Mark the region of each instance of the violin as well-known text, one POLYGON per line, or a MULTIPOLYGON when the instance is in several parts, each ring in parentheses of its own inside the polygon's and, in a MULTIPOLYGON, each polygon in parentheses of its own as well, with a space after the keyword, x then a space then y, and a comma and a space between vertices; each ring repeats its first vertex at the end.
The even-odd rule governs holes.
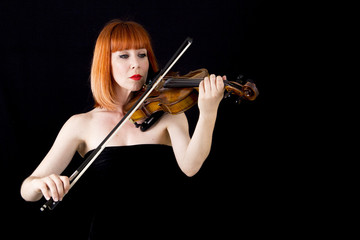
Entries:
MULTIPOLYGON (((175 114, 183 113, 188 110, 196 104, 198 99, 198 87, 201 81, 207 76, 209 76, 208 69, 203 68, 189 72, 181 77, 178 73, 171 73, 166 75, 158 86, 134 113, 130 118, 137 128, 139 126, 141 131, 147 131, 153 124, 157 122, 164 113, 175 114), (136 122, 144 120, 140 125, 136 122)), ((228 98, 235 94, 237 98, 236 102, 239 103, 243 100, 253 101, 258 96, 259 92, 254 82, 248 79, 245 84, 241 84, 243 75, 240 75, 236 81, 232 81, 224 80, 226 93, 223 98, 228 98)), ((140 89, 124 108, 127 113, 144 92, 145 88, 141 90, 140 89)))

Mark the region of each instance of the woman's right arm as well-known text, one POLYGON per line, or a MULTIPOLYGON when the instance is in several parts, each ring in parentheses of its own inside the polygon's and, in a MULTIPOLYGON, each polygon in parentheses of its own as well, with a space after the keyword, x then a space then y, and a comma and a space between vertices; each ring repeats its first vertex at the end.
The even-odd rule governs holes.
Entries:
POLYGON ((83 144, 82 136, 83 126, 83 117, 80 115, 75 115, 66 122, 60 131, 53 145, 48 153, 43 160, 31 175, 23 181, 21 188, 21 196, 27 201, 37 201, 43 196, 48 200, 52 197, 55 201, 62 200, 63 196, 68 192, 70 185, 69 180, 67 176, 60 176, 60 175, 68 165, 76 152, 83 144))

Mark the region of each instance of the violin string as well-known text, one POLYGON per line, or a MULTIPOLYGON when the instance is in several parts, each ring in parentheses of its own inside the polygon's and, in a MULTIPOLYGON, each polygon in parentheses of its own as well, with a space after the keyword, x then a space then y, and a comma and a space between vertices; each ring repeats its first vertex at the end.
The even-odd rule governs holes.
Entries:
POLYGON ((197 87, 202 80, 203 79, 198 79, 178 78, 171 78, 167 80, 164 85, 165 88, 169 88, 174 87, 172 88, 178 87, 176 88, 187 87, 197 87))
MULTIPOLYGON (((197 87, 203 79, 204 78, 195 78, 191 79, 187 78, 168 78, 164 86, 165 87, 169 88, 174 87, 197 87)), ((227 81, 229 80, 224 80, 224 84, 227 85, 231 85, 231 82, 227 81)))

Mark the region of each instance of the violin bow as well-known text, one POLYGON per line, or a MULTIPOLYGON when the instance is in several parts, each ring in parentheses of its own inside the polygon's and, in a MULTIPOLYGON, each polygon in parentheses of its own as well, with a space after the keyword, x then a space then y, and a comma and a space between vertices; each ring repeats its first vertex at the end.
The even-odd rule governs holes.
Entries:
MULTIPOLYGON (((132 107, 111 131, 98 146, 84 161, 73 173, 69 178, 70 182, 71 182, 69 190, 71 189, 85 172, 101 153, 105 148, 107 144, 119 130, 125 122, 129 120, 134 113, 143 103, 146 99, 159 84, 164 77, 174 65, 190 46, 193 40, 188 36, 179 48, 165 66, 155 77, 155 81, 151 81, 146 90, 132 107)), ((51 198, 45 204, 44 203, 40 209, 42 212, 46 209, 52 210, 58 205, 59 201, 55 201, 51 198)))

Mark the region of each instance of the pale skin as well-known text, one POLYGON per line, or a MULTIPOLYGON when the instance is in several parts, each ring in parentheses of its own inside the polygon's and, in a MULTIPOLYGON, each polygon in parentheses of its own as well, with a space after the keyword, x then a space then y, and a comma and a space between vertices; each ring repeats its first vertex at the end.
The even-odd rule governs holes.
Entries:
MULTIPOLYGON (((125 114, 122 107, 131 99, 133 91, 139 90, 145 82, 149 66, 146 49, 130 49, 112 53, 111 60, 113 76, 117 84, 116 88, 118 107, 116 111, 111 111, 101 108, 96 108, 86 113, 74 115, 64 124, 49 152, 31 175, 25 179, 21 187, 21 195, 27 201, 38 201, 43 195, 48 201, 51 197, 56 201, 62 200, 65 194, 69 191, 70 183, 68 177, 60 175, 70 162, 76 152, 83 156, 89 151, 96 148, 122 118, 125 114), (142 76, 140 80, 135 80, 130 77, 138 73, 142 76)), ((172 146, 179 168, 189 177, 195 175, 200 169, 210 152, 217 111, 224 92, 224 81, 226 77, 216 76, 212 74, 200 83, 198 100, 199 118, 192 137, 190 137, 187 119, 184 113, 175 115, 165 114, 160 121, 146 132, 141 132, 132 122, 126 122, 116 135, 111 140, 107 146, 121 146, 143 144, 160 144, 172 146)))

